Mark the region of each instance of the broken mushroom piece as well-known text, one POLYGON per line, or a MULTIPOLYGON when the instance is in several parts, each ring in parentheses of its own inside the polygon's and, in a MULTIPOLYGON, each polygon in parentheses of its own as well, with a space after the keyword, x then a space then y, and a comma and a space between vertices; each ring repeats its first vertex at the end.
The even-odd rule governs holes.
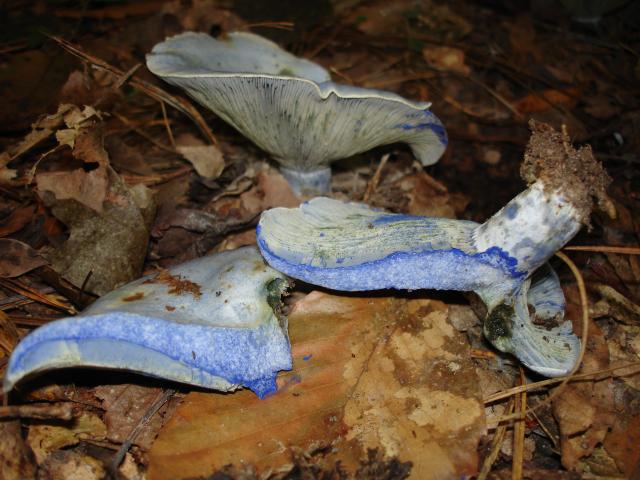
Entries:
MULTIPOLYGON (((543 278, 531 287, 530 272, 553 255, 556 245, 530 243, 527 234, 532 226, 519 225, 507 238, 528 246, 532 251, 525 254, 526 258, 517 258, 501 244, 488 246, 477 239, 481 225, 468 221, 389 214, 362 205, 318 197, 294 209, 274 209, 263 213, 258 229, 258 242, 264 257, 271 266, 297 279, 336 290, 355 291, 386 289, 444 289, 476 292, 484 302, 489 313, 485 321, 485 335, 500 350, 512 353, 531 369, 550 376, 566 374, 573 367, 579 351, 579 340, 565 324, 549 330, 535 325, 539 321, 552 320, 554 315, 532 319, 527 305, 532 304, 537 315, 545 299, 540 297, 540 289, 551 290, 555 297, 563 296, 555 276, 543 278), (535 256, 539 263, 531 263, 535 256)), ((568 241, 577 230, 579 223, 568 222, 568 228, 545 232, 559 244, 568 241)), ((503 210, 492 218, 496 226, 508 214, 503 210)), ((552 213, 557 204, 548 204, 547 214, 552 213)), ((510 229, 511 225, 502 224, 500 228, 510 229)))
POLYGON ((528 148, 524 168, 525 178, 535 175, 538 179, 484 224, 467 221, 391 214, 356 203, 347 203, 323 197, 316 198, 294 209, 277 208, 263 213, 258 228, 258 243, 263 255, 272 267, 294 278, 336 290, 353 291, 384 289, 444 289, 476 292, 486 305, 488 313, 484 325, 485 336, 501 351, 512 353, 531 369, 547 376, 565 375, 573 369, 579 353, 579 339, 573 334, 570 322, 562 323, 564 300, 557 277, 545 263, 554 253, 569 241, 588 220, 593 196, 605 204, 608 178, 587 147, 574 151, 564 137, 545 126, 534 125, 534 134, 528 148))
POLYGON ((94 367, 129 370, 147 375, 215 390, 231 391, 243 386, 251 389, 261 398, 277 389, 275 379, 278 371, 291 369, 292 364, 285 317, 279 313, 280 298, 289 284, 285 277, 266 265, 254 246, 203 257, 134 281, 102 297, 80 315, 46 324, 25 337, 12 353, 2 388, 7 392, 23 378, 46 370, 69 367, 94 367))
POLYGON ((150 71, 168 82, 184 89, 197 101, 210 109, 268 153, 281 165, 281 170, 297 194, 321 194, 330 191, 330 162, 360 153, 380 145, 401 142, 407 143, 423 165, 431 165, 439 159, 447 144, 446 132, 437 117, 429 111, 430 103, 409 101, 393 93, 333 83, 328 72, 317 64, 291 55, 272 42, 254 34, 239 32, 230 33, 216 39, 202 33, 187 32, 170 38, 155 46, 146 59, 150 71))

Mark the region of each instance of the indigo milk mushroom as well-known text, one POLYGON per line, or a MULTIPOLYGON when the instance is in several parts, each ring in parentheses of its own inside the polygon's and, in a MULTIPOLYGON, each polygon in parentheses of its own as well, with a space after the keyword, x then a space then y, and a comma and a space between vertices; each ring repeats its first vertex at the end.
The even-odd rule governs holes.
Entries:
POLYGON ((360 153, 380 145, 401 142, 407 143, 423 165, 431 165, 439 159, 447 144, 446 132, 438 119, 429 109, 430 103, 409 101, 393 93, 333 83, 328 72, 319 65, 286 52, 270 41, 251 33, 233 32, 216 39, 202 33, 187 32, 170 38, 155 46, 146 59, 149 70, 166 81, 186 90, 191 97, 210 109, 268 153, 280 164, 282 173, 297 193, 325 193, 329 191, 331 171, 330 162, 360 153))
POLYGON ((25 337, 12 352, 2 388, 8 393, 21 379, 41 371, 67 367, 94 367, 128 370, 152 376, 215 390, 231 391, 241 387, 251 388, 260 398, 276 390, 275 378, 278 371, 291 369, 292 364, 285 317, 279 313, 280 298, 288 284, 284 276, 266 265, 255 247, 247 247, 200 258, 130 283, 102 297, 80 315, 46 324, 25 337))
POLYGON ((579 339, 573 334, 570 322, 561 322, 564 312, 564 298, 556 274, 544 263, 559 249, 569 241, 588 220, 594 196, 605 207, 607 202, 605 190, 609 179, 587 147, 576 151, 568 143, 566 138, 544 125, 533 125, 534 133, 529 144, 523 166, 523 176, 530 181, 529 187, 483 224, 469 221, 391 214, 356 203, 347 203, 323 197, 315 198, 295 209, 277 208, 264 212, 258 226, 258 243, 264 257, 272 267, 290 276, 312 284, 343 291, 358 291, 384 289, 444 289, 476 292, 485 304, 488 312, 484 324, 484 334, 499 350, 515 354, 528 368, 547 376, 561 376, 571 371, 579 354, 579 339))

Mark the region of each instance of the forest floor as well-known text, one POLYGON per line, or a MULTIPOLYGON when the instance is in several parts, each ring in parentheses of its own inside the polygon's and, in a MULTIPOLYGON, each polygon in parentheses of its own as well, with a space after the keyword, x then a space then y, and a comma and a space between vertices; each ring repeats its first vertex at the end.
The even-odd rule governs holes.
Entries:
POLYGON ((593 23, 574 20, 585 13, 563 7, 574 2, 320 0, 316 2, 224 0, 11 1, 0 4, 0 375, 21 338, 43 324, 75 314, 118 285, 203 255, 255 244, 255 226, 262 211, 275 207, 296 207, 300 202, 268 155, 219 118, 146 70, 145 55, 167 37, 190 29, 218 36, 238 29, 264 35, 292 53, 323 65, 338 83, 391 91, 413 100, 429 101, 446 128, 450 142, 440 162, 423 168, 404 144, 385 145, 333 164, 332 197, 369 203, 392 212, 485 221, 527 186, 519 174, 533 119, 564 131, 575 146, 588 144, 611 178, 609 212, 597 211, 564 251, 578 266, 588 294, 588 305, 582 305, 577 279, 561 260, 550 260, 560 277, 574 331, 580 333, 583 307, 588 310, 588 339, 578 377, 561 386, 523 369, 515 358, 497 351, 483 338, 481 321, 467 297, 459 293, 426 291, 346 295, 301 284, 286 299, 294 368, 278 377, 279 392, 261 401, 248 389, 225 395, 124 372, 83 369, 50 371, 18 386, 0 408, 0 479, 184 479, 617 478, 640 478, 640 93, 640 3, 622 2, 593 23), (525 417, 502 419, 515 410, 525 417))

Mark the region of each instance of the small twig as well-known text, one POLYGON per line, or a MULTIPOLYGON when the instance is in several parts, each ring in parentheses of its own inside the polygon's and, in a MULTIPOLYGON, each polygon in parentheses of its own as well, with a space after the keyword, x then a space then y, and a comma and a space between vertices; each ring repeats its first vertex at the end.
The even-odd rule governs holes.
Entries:
POLYGON ((38 159, 25 175, 27 184, 31 184, 33 181, 36 174, 37 169, 42 161, 48 156, 63 147, 59 144, 49 150, 40 155, 38 159))
POLYGON ((58 316, 47 316, 41 315, 36 317, 35 316, 12 314, 10 317, 15 324, 20 327, 27 327, 29 328, 38 327, 50 322, 58 320, 62 317, 58 316))
POLYGON ((109 469, 116 479, 118 469, 124 457, 129 449, 135 441, 137 437, 148 422, 171 397, 175 394, 175 390, 171 389, 167 389, 159 393, 156 399, 136 425, 131 431, 116 453, 113 456, 109 464, 109 469))
MULTIPOLYGON (((16 308, 33 303, 33 300, 21 294, 10 296, 0 299, 0 311, 5 311, 16 308)), ((51 287, 44 287, 41 291, 42 294, 49 294, 57 291, 51 287)))
POLYGON ((362 85, 361 84, 367 88, 387 88, 391 86, 399 84, 410 81, 430 79, 434 78, 435 75, 431 72, 422 72, 424 73, 409 74, 402 76, 388 79, 374 80, 368 80, 366 81, 359 78, 355 81, 358 85, 362 85))
POLYGON ((139 68, 141 65, 141 63, 137 63, 132 67, 121 75, 113 86, 116 90, 122 87, 134 74, 139 68))
POLYGON ((161 108, 163 116, 164 124, 171 144, 174 150, 176 148, 176 144, 168 119, 165 105, 163 101, 160 101, 161 108))
MULTIPOLYGON (((508 143, 520 147, 524 147, 527 143, 526 139, 516 135, 507 136, 505 135, 499 135, 475 134, 462 130, 454 128, 447 128, 447 131, 449 139, 453 139, 479 143, 508 143)), ((473 116, 470 112, 464 112, 462 113, 467 113, 468 115, 473 116)))
POLYGON ((345 74, 339 71, 337 68, 333 67, 329 67, 329 70, 336 75, 346 82, 346 83, 350 85, 354 85, 354 81, 352 78, 345 74))
POLYGON ((0 54, 6 54, 11 53, 25 49, 29 47, 29 43, 25 42, 15 42, 11 43, 8 43, 0 46, 0 54))
POLYGON ((86 295, 87 289, 86 290, 87 285, 93 274, 93 270, 89 270, 84 279, 79 291, 78 301, 82 302, 84 299, 83 297, 86 295))
MULTIPOLYGON (((640 361, 636 361, 625 364, 596 371, 569 376, 553 378, 510 388, 506 390, 490 395, 484 399, 484 404, 489 404, 525 391, 529 392, 542 389, 546 387, 560 383, 567 379, 571 382, 583 380, 594 380, 598 381, 610 377, 617 377, 633 375, 640 373, 640 361), (627 372, 620 374, 613 374, 615 371, 638 367, 638 371, 627 372), (601 375, 606 375, 605 377, 597 378, 601 375)), ((486 423, 493 424, 498 423, 503 419, 489 420, 486 423)))
POLYGON ((77 313, 76 309, 72 306, 59 301, 54 295, 42 293, 23 284, 19 281, 14 279, 5 278, 0 280, 0 284, 4 287, 14 292, 24 296, 32 300, 66 312, 73 315, 77 313))
POLYGON ((147 140, 155 146, 165 151, 175 154, 175 150, 161 143, 152 137, 141 129, 137 127, 128 119, 119 113, 113 112, 113 115, 117 118, 124 124, 142 137, 147 140))
POLYGON ((564 250, 575 251, 581 251, 601 253, 611 253, 631 255, 640 255, 640 247, 626 246, 616 247, 618 246, 568 246, 563 248, 564 250))
MULTIPOLYGON (((521 480, 523 472, 524 450, 524 440, 526 429, 525 418, 524 413, 527 409, 527 394, 526 391, 515 396, 515 410, 523 416, 515 421, 513 429, 513 444, 512 467, 512 480, 521 480)), ((526 382, 522 368, 520 366, 520 384, 524 384, 526 382)))
POLYGON ((482 359, 494 359, 498 356, 493 351, 471 348, 470 355, 471 358, 482 359))
POLYGON ((372 178, 369 182, 366 188, 363 198, 363 202, 368 202, 371 197, 379 184, 381 177, 382 172, 388 161, 390 154, 383 155, 379 164, 372 178))
POLYGON ((535 419, 537 423, 547 436, 557 450, 559 441, 556 437, 549 429, 534 410, 530 412, 531 414, 535 419))
POLYGON ((523 115, 507 100, 501 95, 493 89, 479 80, 475 78, 472 74, 468 76, 461 76, 467 79, 484 89, 500 103, 508 109, 513 114, 516 119, 522 119, 523 115))
MULTIPOLYGON (((490 472, 491 468, 498 456, 508 427, 508 423, 502 423, 497 427, 493 437, 490 451, 484 460, 480 471, 476 480, 485 480, 490 472)), ((510 399, 506 409, 507 414, 512 414, 514 407, 514 403, 513 399, 510 399)))
POLYGON ((271 22, 264 22, 249 24, 244 27, 249 30, 253 28, 270 28, 288 30, 293 30, 295 26, 294 22, 284 21, 275 21, 271 22))
POLYGON ((330 44, 331 44, 344 27, 345 24, 342 22, 338 22, 336 26, 333 29, 328 35, 324 36, 324 40, 320 42, 313 50, 309 52, 304 55, 306 58, 311 59, 318 55, 322 51, 330 44))
MULTIPOLYGON (((143 92, 156 100, 163 101, 185 114, 197 125, 205 137, 214 145, 218 145, 218 142, 201 115, 193 105, 185 99, 171 95, 160 88, 152 84, 133 77, 127 82, 133 87, 143 92)), ((53 36, 48 36, 54 41, 70 53, 87 62, 94 66, 94 68, 105 71, 119 78, 126 76, 126 73, 99 58, 90 55, 84 52, 77 46, 59 37, 53 36)))
POLYGON ((20 405, 0 406, 0 418, 23 418, 71 420, 73 417, 73 408, 71 402, 63 402, 54 404, 44 403, 39 403, 20 405))
POLYGON ((193 166, 189 165, 164 174, 150 175, 133 175, 121 174, 121 176, 127 184, 137 184, 141 183, 148 186, 155 186, 189 173, 193 170, 193 166))
POLYGON ((445 194, 448 193, 448 188, 444 184, 437 180, 432 176, 427 173, 423 170, 423 165, 419 162, 414 160, 413 166, 416 171, 421 172, 421 179, 425 181, 428 185, 439 193, 445 194))

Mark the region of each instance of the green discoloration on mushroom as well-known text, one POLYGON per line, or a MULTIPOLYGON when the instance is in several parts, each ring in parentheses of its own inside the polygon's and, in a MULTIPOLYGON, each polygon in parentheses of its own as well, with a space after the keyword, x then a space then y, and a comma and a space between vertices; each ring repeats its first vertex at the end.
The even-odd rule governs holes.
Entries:
POLYGON ((512 337, 513 320, 515 312, 513 306, 502 303, 493 309, 486 318, 484 326, 484 331, 487 338, 494 344, 507 341, 512 337))

